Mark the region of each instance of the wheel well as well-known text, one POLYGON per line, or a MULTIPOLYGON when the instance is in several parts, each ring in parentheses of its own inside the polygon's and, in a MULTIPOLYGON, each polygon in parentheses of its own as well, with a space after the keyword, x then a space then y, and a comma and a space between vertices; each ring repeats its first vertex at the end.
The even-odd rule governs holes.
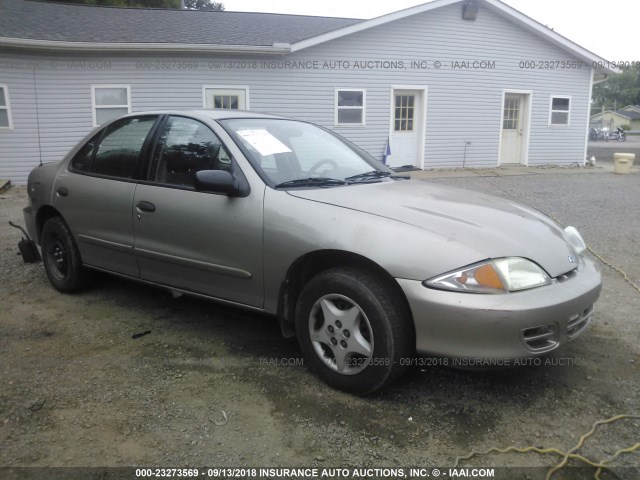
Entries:
POLYGON ((406 298, 400 286, 390 274, 378 264, 363 256, 350 252, 338 250, 323 250, 309 253, 296 260, 290 267, 280 289, 278 308, 278 317, 282 332, 285 337, 295 336, 295 309, 298 298, 305 284, 312 278, 321 272, 332 268, 348 266, 361 268, 375 274, 388 288, 392 289, 405 306, 408 315, 412 315, 406 298))
POLYGON ((37 241, 39 245, 41 241, 42 230, 47 220, 54 217, 62 215, 53 207, 47 205, 39 209, 36 215, 37 241))

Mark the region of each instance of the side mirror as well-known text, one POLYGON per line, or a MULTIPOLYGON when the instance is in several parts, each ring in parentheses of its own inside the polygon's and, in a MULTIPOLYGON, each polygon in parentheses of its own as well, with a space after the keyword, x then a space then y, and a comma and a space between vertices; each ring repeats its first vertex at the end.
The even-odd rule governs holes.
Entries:
POLYGON ((196 173, 195 187, 196 191, 208 192, 212 193, 225 194, 229 196, 237 196, 241 193, 239 183, 228 171, 220 170, 201 170, 196 173))

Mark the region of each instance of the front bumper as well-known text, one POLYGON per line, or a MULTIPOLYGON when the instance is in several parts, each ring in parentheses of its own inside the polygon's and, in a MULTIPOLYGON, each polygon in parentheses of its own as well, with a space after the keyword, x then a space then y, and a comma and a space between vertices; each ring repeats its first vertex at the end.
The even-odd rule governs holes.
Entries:
POLYGON ((555 281, 551 285, 507 294, 478 294, 441 291, 424 287, 420 281, 397 279, 406 296, 413 314, 416 333, 416 350, 420 354, 459 358, 506 360, 531 357, 553 350, 582 334, 590 322, 594 304, 599 296, 601 288, 601 276, 598 266, 590 259, 583 256, 576 271, 555 281))

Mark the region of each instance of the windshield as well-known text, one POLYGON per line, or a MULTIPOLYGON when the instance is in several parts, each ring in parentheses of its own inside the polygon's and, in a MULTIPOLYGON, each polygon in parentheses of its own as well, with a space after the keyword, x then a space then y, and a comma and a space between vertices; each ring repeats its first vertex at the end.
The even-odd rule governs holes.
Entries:
POLYGON ((352 178, 365 179, 369 181, 380 181, 394 172, 345 140, 317 126, 303 122, 280 119, 227 119, 220 122, 260 173, 276 188, 333 186, 353 183, 352 178))

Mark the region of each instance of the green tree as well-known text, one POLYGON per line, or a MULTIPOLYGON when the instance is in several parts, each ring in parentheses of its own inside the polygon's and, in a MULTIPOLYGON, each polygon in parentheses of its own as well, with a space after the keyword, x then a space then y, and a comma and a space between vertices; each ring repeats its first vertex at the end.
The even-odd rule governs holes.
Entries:
POLYGON ((190 10, 213 11, 223 11, 225 8, 223 3, 210 0, 184 0, 184 8, 190 10))
POLYGON ((612 75, 605 81, 594 86, 592 96, 594 113, 599 113, 603 105, 607 109, 621 108, 627 105, 640 105, 640 68, 633 68, 629 67, 624 69, 621 73, 612 75))
POLYGON ((178 9, 180 8, 180 0, 46 0, 51 3, 67 3, 100 6, 124 7, 137 8, 155 8, 178 9))

